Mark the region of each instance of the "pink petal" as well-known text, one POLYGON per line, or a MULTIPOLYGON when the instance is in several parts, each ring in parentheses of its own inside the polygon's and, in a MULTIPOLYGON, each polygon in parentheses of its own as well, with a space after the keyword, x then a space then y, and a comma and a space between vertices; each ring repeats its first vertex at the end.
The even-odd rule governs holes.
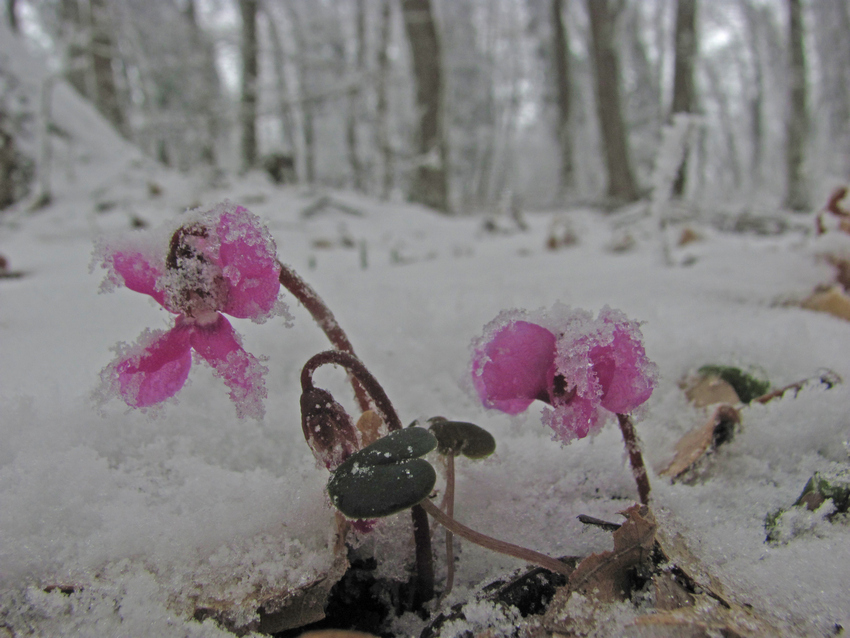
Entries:
POLYGON ((654 388, 655 367, 647 358, 641 340, 641 335, 637 323, 628 321, 623 314, 607 308, 600 313, 600 321, 615 325, 609 342, 595 346, 588 353, 602 390, 601 406, 614 413, 627 414, 648 400, 654 388))
POLYGON ((543 422, 553 429, 558 439, 565 444, 569 443, 573 440, 584 438, 600 429, 604 422, 603 414, 599 411, 599 401, 588 397, 575 396, 569 402, 555 405, 554 409, 545 409, 543 416, 543 422))
POLYGON ((118 381, 118 391, 125 402, 132 407, 147 407, 161 402, 175 395, 184 385, 191 366, 190 331, 184 326, 178 325, 166 332, 151 332, 148 337, 142 337, 139 344, 115 363, 118 381))
POLYGON ((125 286, 131 290, 149 295, 162 305, 165 305, 164 296, 164 291, 155 289, 157 281, 163 274, 158 268, 151 264, 141 252, 119 251, 109 254, 105 260, 105 265, 122 278, 125 286))
POLYGON ((209 363, 230 389, 230 396, 235 404, 239 418, 249 416, 259 419, 264 415, 263 399, 267 396, 263 375, 269 370, 258 359, 243 349, 233 328, 224 316, 218 314, 218 319, 212 323, 204 326, 194 325, 191 334, 191 345, 199 355, 209 363))
POLYGON ((484 405, 511 414, 517 414, 523 411, 536 399, 548 394, 548 388, 554 371, 555 337, 551 332, 540 326, 526 321, 514 321, 497 331, 490 340, 476 347, 473 360, 473 382, 484 405))
POLYGON ((227 302, 220 310, 225 313, 238 318, 249 318, 262 321, 274 314, 280 287, 279 277, 280 266, 277 260, 274 241, 257 216, 240 206, 234 207, 230 206, 221 216, 216 230, 220 238, 219 261, 224 274, 230 284, 227 302))

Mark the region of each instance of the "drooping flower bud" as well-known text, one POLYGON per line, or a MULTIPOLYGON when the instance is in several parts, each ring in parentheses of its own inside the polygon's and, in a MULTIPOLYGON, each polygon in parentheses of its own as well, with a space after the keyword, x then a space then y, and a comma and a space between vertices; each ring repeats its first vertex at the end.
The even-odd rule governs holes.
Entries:
POLYGON ((310 388, 303 392, 300 399, 302 419, 302 428, 306 440, 316 458, 329 470, 333 470, 359 448, 357 431, 351 418, 341 404, 337 403, 328 391, 318 388, 310 388))

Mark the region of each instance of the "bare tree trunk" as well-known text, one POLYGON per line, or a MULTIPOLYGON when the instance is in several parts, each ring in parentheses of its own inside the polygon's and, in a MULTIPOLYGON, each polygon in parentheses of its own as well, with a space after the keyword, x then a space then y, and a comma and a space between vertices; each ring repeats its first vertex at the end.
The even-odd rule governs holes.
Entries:
POLYGON ((571 98, 570 53, 568 36, 563 20, 563 0, 551 0, 553 47, 555 62, 554 67, 556 75, 558 110, 558 135, 561 160, 559 186, 559 197, 563 197, 566 192, 572 190, 574 183, 574 171, 572 147, 571 122, 571 98))
POLYGON ((804 51, 804 32, 801 0, 787 0, 789 23, 788 39, 789 59, 789 104, 789 112, 786 123, 786 189, 784 205, 792 210, 807 211, 809 207, 808 195, 804 172, 806 138, 808 130, 806 67, 804 51))
MULTIPOLYGON (((675 32, 675 51, 673 96, 671 110, 671 114, 684 113, 693 113, 695 109, 694 68, 697 49, 696 18, 697 6, 697 0, 677 0, 677 6, 675 32)), ((685 148, 673 187, 673 196, 679 198, 684 194, 686 182, 688 158, 688 149, 685 148)))
POLYGON ((622 110, 620 90, 619 64, 614 39, 615 15, 611 10, 609 0, 587 0, 587 5, 591 28, 592 52, 595 69, 595 81, 597 92, 597 109, 604 146, 604 154, 608 175, 607 196, 612 199, 627 202, 638 200, 638 191, 632 172, 628 142, 622 110))
POLYGON ((394 155, 390 139, 389 128, 390 124, 389 119, 388 92, 390 70, 391 66, 388 51, 391 39, 392 13, 392 0, 382 0, 377 55, 376 102, 376 145, 382 160, 382 175, 380 193, 381 199, 389 199, 394 183, 394 174, 395 168, 394 155))
POLYGON ((92 65, 94 76, 94 101, 98 109, 115 127, 122 135, 126 135, 124 115, 120 107, 113 66, 115 51, 112 34, 112 23, 109 13, 109 0, 90 0, 91 22, 91 47, 92 65))
POLYGON ((298 82, 300 95, 302 133, 304 145, 304 176, 308 184, 314 184, 316 180, 316 160, 314 110, 316 106, 316 100, 311 94, 312 83, 310 78, 308 41, 305 36, 304 25, 298 11, 291 0, 284 3, 284 7, 292 24, 292 30, 298 54, 297 63, 298 82))
POLYGON ((6 5, 6 10, 7 18, 10 29, 13 33, 19 33, 19 28, 16 11, 16 0, 6 0, 5 7, 6 5))
POLYGON ((239 4, 242 22, 241 52, 242 56, 242 73, 240 113, 242 166, 246 170, 252 168, 257 164, 257 134, 256 130, 258 85, 258 53, 256 28, 258 0, 239 0, 239 4))
POLYGON ((264 8, 268 21, 270 39, 273 51, 278 100, 278 108, 282 131, 282 140, 285 154, 292 158, 293 165, 297 166, 297 149, 294 137, 295 123, 290 103, 290 94, 287 86, 285 70, 285 55, 279 31, 273 14, 268 9, 268 3, 265 3, 264 8))
POLYGON ((189 24, 194 53, 200 60, 199 66, 203 78, 202 87, 201 114, 204 124, 203 139, 200 155, 203 162, 212 166, 217 165, 216 148, 216 141, 219 129, 218 97, 219 93, 219 80, 215 64, 215 54, 210 42, 206 39, 198 23, 196 6, 197 0, 188 0, 184 10, 184 14, 189 24))
POLYGON ((443 87, 441 71, 441 52, 430 0, 402 0, 404 23, 411 49, 416 93, 416 103, 419 111, 418 144, 419 163, 413 177, 409 196, 411 201, 418 202, 444 212, 449 212, 448 187, 446 168, 448 156, 443 127, 443 87))
POLYGON ((352 173, 354 190, 365 192, 366 188, 366 183, 363 166, 359 156, 357 128, 358 124, 361 99, 361 92, 359 86, 359 80, 365 72, 366 34, 366 13, 365 0, 356 0, 355 55, 355 76, 359 79, 352 86, 348 96, 348 113, 346 125, 346 139, 349 163, 352 173))

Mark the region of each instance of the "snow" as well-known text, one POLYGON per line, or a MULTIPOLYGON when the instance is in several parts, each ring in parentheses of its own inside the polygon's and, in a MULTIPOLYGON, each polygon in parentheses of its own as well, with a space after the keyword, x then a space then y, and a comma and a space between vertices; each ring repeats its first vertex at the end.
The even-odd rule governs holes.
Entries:
MULTIPOLYGON (((827 389, 817 383, 762 406, 744 407, 740 434, 708 459, 695 482, 671 484, 656 473, 670 461, 680 436, 706 419, 706 412, 688 405, 678 381, 704 364, 756 365, 777 388, 827 369, 850 381, 850 324, 791 304, 833 276, 819 254, 850 245, 850 238, 790 231, 774 237, 701 231, 704 241, 676 250, 683 266, 667 266, 656 222, 636 214, 610 217, 590 208, 528 214, 528 232, 485 234, 476 218, 446 218, 415 206, 339 192, 327 194, 365 213, 358 217, 330 208, 304 219, 300 215, 319 195, 299 188, 277 189, 252 173, 213 190, 192 177, 166 173, 122 142, 65 85, 57 84, 54 110, 63 127, 77 135, 66 163, 55 166, 55 204, 35 214, 17 210, 0 213, 0 251, 24 278, 0 280, 0 623, 0 635, 73 636, 231 636, 211 619, 195 620, 195 610, 229 607, 234 625, 250 626, 258 605, 316 581, 332 569, 335 520, 324 491, 328 472, 317 466, 300 430, 298 379, 303 362, 329 344, 301 306, 284 293, 294 325, 279 317, 261 325, 234 319, 247 351, 268 357, 266 416, 260 421, 235 419, 225 386, 208 368, 193 365, 186 388, 152 416, 113 402, 98 409, 90 397, 114 345, 147 329, 168 328, 171 316, 151 299, 123 288, 99 295, 100 274, 88 271, 97 238, 129 233, 131 215, 157 225, 196 205, 208 208, 225 199, 244 205, 267 223, 282 260, 291 265, 319 292, 348 333, 360 358, 381 381, 405 423, 438 415, 482 425, 497 438, 496 453, 485 460, 458 459, 455 516, 468 527, 553 555, 583 555, 612 548, 610 534, 578 523, 579 513, 614 521, 637 497, 619 431, 610 421, 597 436, 561 446, 542 423, 537 406, 513 417, 481 407, 469 376, 471 342, 503 309, 551 307, 557 301, 595 314, 607 304, 640 322, 647 355, 658 367, 658 383, 637 424, 651 474, 653 506, 664 525, 683 534, 695 555, 725 584, 727 594, 786 627, 788 635, 828 636, 836 624, 850 625, 850 528, 840 518, 828 523, 820 511, 788 519, 781 543, 765 544, 764 516, 794 502, 813 473, 848 463, 850 382, 827 389), (544 249, 552 218, 567 214, 580 243, 555 252, 544 249), (636 239, 633 249, 615 254, 606 248, 624 228, 636 239), (359 250, 337 242, 343 226, 359 250), (152 196, 148 182, 160 184, 164 194, 152 196), (97 213, 103 200, 115 205, 97 213)), ((519 566, 515 561, 454 539, 458 558, 455 588, 441 608, 468 599, 476 587, 519 566)), ((362 551, 375 551, 384 574, 400 575, 412 557, 408 516, 393 516, 364 537, 362 551)), ((342 372, 327 366, 314 377, 356 416, 353 399, 342 372)), ((469 611, 474 626, 491 621, 498 636, 512 620, 482 602, 469 611)), ((422 625, 406 616, 398 634, 415 635, 422 625)), ((446 576, 441 544, 436 542, 437 578, 446 576)), ((631 611, 617 609, 626 623, 631 611)))

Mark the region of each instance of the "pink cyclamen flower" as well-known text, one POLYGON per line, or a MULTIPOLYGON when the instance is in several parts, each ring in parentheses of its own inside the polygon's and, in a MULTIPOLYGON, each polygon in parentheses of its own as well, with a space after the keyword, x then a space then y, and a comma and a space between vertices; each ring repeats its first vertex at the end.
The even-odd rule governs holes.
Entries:
POLYGON ((277 260, 274 241, 257 216, 242 207, 225 202, 206 212, 193 212, 181 217, 177 229, 172 225, 159 232, 136 234, 127 241, 100 245, 96 259, 108 273, 101 289, 108 290, 120 285, 150 296, 167 310, 177 315, 171 330, 146 331, 134 345, 118 345, 119 357, 101 372, 103 397, 118 395, 131 407, 145 408, 158 404, 175 395, 186 382, 192 362, 192 351, 211 366, 228 387, 239 417, 263 418, 263 400, 267 395, 264 379, 267 368, 242 348, 239 336, 222 313, 238 318, 249 318, 259 323, 286 310, 278 299, 280 266, 277 260))
POLYGON ((626 414, 634 410, 650 397, 655 383, 655 365, 646 358, 638 323, 630 320, 620 311, 605 306, 596 319, 586 312, 558 304, 550 311, 527 312, 518 310, 505 311, 485 327, 484 335, 473 342, 472 375, 474 386, 485 406, 511 414, 521 413, 535 400, 542 400, 552 407, 544 412, 544 420, 564 443, 598 431, 610 413, 626 414))

